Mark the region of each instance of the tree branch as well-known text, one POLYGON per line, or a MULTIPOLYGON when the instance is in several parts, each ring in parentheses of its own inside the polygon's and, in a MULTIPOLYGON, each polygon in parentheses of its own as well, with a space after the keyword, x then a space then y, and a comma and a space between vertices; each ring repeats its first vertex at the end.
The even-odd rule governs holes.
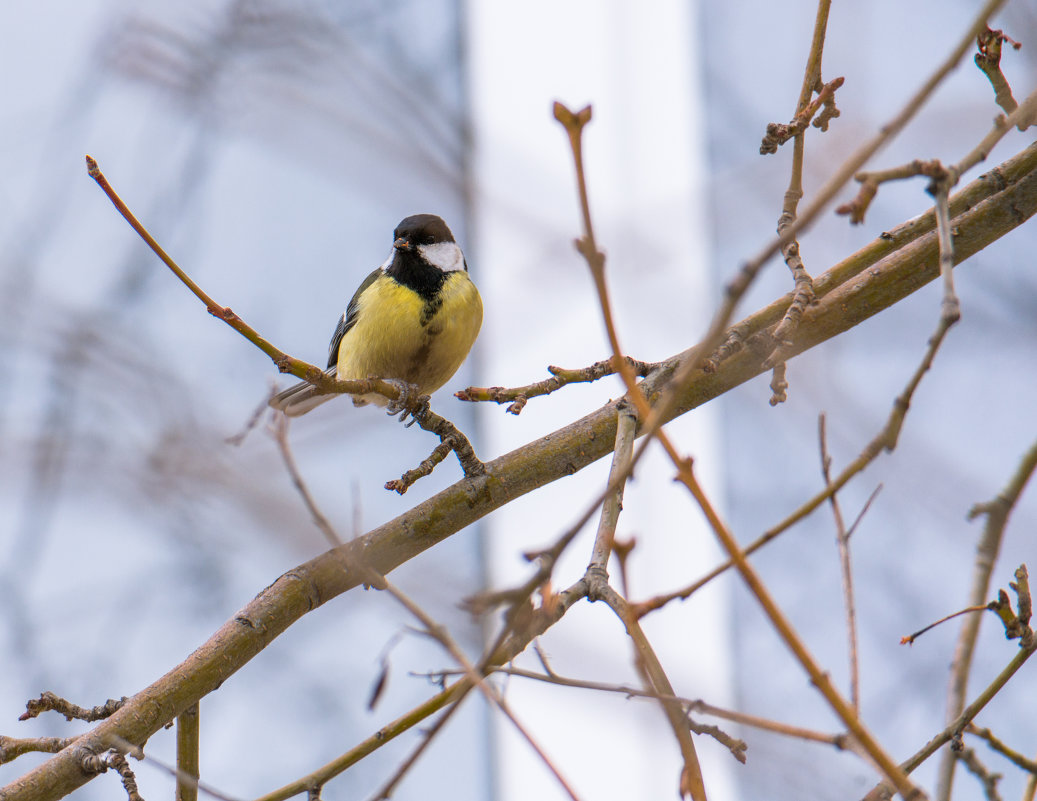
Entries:
MULTIPOLYGON (((593 463, 611 451, 615 440, 617 415, 614 401, 552 434, 486 464, 487 474, 462 480, 354 542, 329 551, 281 576, 228 622, 183 663, 131 698, 123 707, 63 751, 0 790, 0 801, 56 801, 92 778, 80 769, 85 752, 101 753, 115 735, 138 744, 215 689, 303 615, 360 583, 361 577, 348 564, 367 564, 383 574, 512 500, 593 463)), ((792 340, 796 354, 847 330, 925 285, 938 274, 936 236, 922 216, 873 243, 814 281, 820 301, 807 310, 792 340)), ((1023 223, 1037 211, 1037 148, 1037 143, 967 187, 951 203, 955 236, 955 260, 959 263, 1023 223)), ((749 349, 733 355, 711 374, 697 368, 677 398, 668 420, 708 401, 762 372, 759 357, 749 349)), ((789 301, 787 296, 742 322, 747 330, 763 330, 780 319, 789 301)), ((667 375, 651 376, 640 385, 650 399, 662 390, 667 375)))

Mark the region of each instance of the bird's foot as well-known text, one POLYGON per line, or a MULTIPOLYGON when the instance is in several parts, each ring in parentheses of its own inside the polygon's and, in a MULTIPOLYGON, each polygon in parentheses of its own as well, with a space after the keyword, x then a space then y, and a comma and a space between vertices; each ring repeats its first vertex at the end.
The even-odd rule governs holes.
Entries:
POLYGON ((391 416, 399 415, 399 420, 409 427, 418 422, 430 412, 430 396, 426 394, 421 394, 417 386, 397 379, 391 379, 387 381, 399 390, 398 398, 389 402, 387 406, 387 413, 391 416))

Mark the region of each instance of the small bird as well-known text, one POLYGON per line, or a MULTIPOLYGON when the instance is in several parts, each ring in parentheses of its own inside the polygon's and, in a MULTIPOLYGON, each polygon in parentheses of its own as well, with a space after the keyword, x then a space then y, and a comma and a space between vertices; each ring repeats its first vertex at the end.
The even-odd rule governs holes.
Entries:
MULTIPOLYGON (((388 258, 364 280, 350 301, 333 334, 329 348, 328 373, 343 379, 381 378, 413 384, 423 396, 444 386, 465 360, 479 332, 483 314, 481 296, 469 276, 465 259, 445 221, 433 214, 418 214, 403 219, 394 231, 393 249, 388 258)), ((313 385, 301 381, 271 398, 269 405, 292 417, 303 414, 336 395, 319 392, 313 385)), ((370 403, 385 407, 390 400, 374 393, 352 398, 357 407, 370 403)))

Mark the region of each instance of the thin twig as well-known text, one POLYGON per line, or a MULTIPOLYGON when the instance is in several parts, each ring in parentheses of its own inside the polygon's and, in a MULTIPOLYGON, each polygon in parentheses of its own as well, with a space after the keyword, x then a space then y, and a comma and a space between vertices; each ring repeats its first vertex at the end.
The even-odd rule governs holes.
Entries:
POLYGON ((299 471, 287 437, 289 421, 286 415, 277 415, 273 420, 272 431, 282 457, 285 466, 293 485, 301 497, 315 524, 328 541, 331 546, 335 547, 343 543, 334 528, 318 507, 299 471))
MULTIPOLYGON (((1020 645, 1019 650, 1009 663, 959 716, 908 759, 899 765, 904 772, 910 773, 935 753, 944 745, 961 735, 965 728, 1001 690, 1037 649, 1037 636, 1020 645)), ((865 797, 865 801, 876 801, 890 798, 895 789, 886 780, 874 787, 865 797)))
POLYGON ((466 478, 472 478, 485 475, 486 471, 485 464, 477 457, 470 441, 452 422, 432 411, 427 405, 418 404, 405 406, 405 413, 409 413, 422 429, 434 434, 440 438, 440 443, 418 467, 408 471, 399 479, 394 479, 385 483, 385 488, 403 495, 415 481, 429 474, 452 450, 455 454, 466 478))
POLYGON ((998 782, 1002 779, 1002 774, 990 772, 982 763, 973 749, 965 749, 954 753, 956 760, 965 766, 980 782, 984 790, 984 795, 987 801, 1003 801, 997 789, 998 782))
MULTIPOLYGON (((737 305, 765 263, 785 244, 793 240, 826 208, 841 189, 882 146, 899 133, 913 117, 936 88, 956 66, 981 30, 985 29, 987 21, 1007 0, 987 0, 962 38, 945 60, 909 99, 901 110, 870 139, 858 148, 829 179, 809 205, 785 231, 761 250, 756 256, 744 264, 735 278, 728 283, 722 304, 715 314, 708 330, 700 343, 685 353, 660 397, 652 406, 652 415, 642 418, 643 441, 635 452, 631 462, 631 469, 636 465, 660 427, 671 417, 686 386, 694 377, 706 357, 721 344, 737 305)), ((830 496, 825 493, 816 503, 810 511, 830 496)))
POLYGON ((198 781, 200 773, 199 752, 200 735, 199 720, 199 705, 196 703, 177 718, 177 776, 176 801, 197 801, 198 793, 198 781))
POLYGON ((851 224, 859 224, 863 222, 867 211, 881 184, 886 182, 919 176, 936 177, 946 172, 939 160, 927 161, 916 159, 908 163, 897 167, 874 171, 861 171, 853 177, 862 186, 854 200, 836 207, 835 214, 849 216, 851 224))
POLYGON ((903 636, 899 642, 903 645, 913 645, 915 641, 928 632, 944 623, 963 615, 971 615, 975 613, 982 613, 991 609, 985 604, 970 606, 944 616, 939 619, 908 635, 903 636))
POLYGON ((625 472, 626 465, 631 457, 636 434, 637 418, 636 412, 629 403, 623 402, 617 406, 617 427, 616 442, 609 479, 609 486, 616 487, 602 505, 600 521, 593 547, 589 569, 599 569, 607 578, 607 564, 612 550, 619 514, 622 507, 623 490, 626 483, 615 479, 625 472))
POLYGON ((372 801, 384 801, 390 798, 398 784, 409 771, 453 715, 460 708, 461 702, 474 687, 470 682, 456 684, 458 697, 451 700, 450 704, 439 718, 422 731, 422 737, 418 744, 397 767, 393 774, 379 789, 372 797, 372 801))
MULTIPOLYGON (((836 536, 841 573, 845 609, 847 621, 847 631, 850 679, 850 702, 856 714, 860 715, 860 682, 858 652, 858 643, 854 591, 849 546, 849 533, 845 526, 837 496, 833 494, 830 501, 836 528, 836 536)), ((823 413, 819 415, 819 441, 822 476, 827 487, 831 481, 830 470, 831 458, 828 452, 826 430, 826 419, 823 413)))
MULTIPOLYGON (((843 469, 827 487, 744 548, 743 553, 748 556, 806 517, 834 495, 855 476, 866 468, 884 449, 887 453, 895 450, 912 398, 923 376, 930 369, 936 352, 953 321, 942 313, 936 333, 930 339, 922 360, 902 392, 897 396, 885 425, 863 449, 860 454, 843 469)), ((735 561, 729 559, 692 584, 682 590, 647 601, 637 606, 637 614, 642 615, 674 599, 686 598, 733 566, 735 561)), ((946 310, 950 312, 950 306, 945 303, 946 310)))
POLYGON ((1037 798, 1037 774, 1033 774, 1029 778, 1022 797, 1022 801, 1035 801, 1037 798))
MULTIPOLYGON (((217 303, 194 282, 165 251, 139 221, 109 183, 94 159, 88 155, 86 159, 88 173, 105 193, 119 212, 153 251, 185 286, 202 301, 209 313, 228 324, 270 357, 281 372, 286 372, 308 381, 330 392, 336 391, 335 386, 338 382, 318 368, 288 356, 261 337, 241 320, 232 310, 217 303)), ((364 391, 358 386, 351 390, 360 394, 364 391)), ((380 392, 376 387, 366 387, 371 391, 380 392)))
POLYGON ((99 758, 101 764, 107 769, 114 769, 119 775, 127 796, 127 801, 144 801, 139 793, 135 775, 124 755, 118 751, 112 750, 99 758))
POLYGON ((679 783, 681 797, 687 794, 697 801, 706 798, 705 787, 697 754, 689 729, 690 721, 679 703, 671 699, 676 695, 662 665, 639 623, 637 618, 631 611, 628 603, 605 581, 599 581, 588 571, 588 578, 591 582, 590 600, 602 600, 615 612, 622 622, 636 650, 638 667, 648 688, 656 694, 679 744, 684 762, 679 783))
MULTIPOLYGON (((486 401, 500 404, 509 403, 508 413, 518 415, 531 398, 547 395, 569 384, 592 382, 617 373, 613 357, 598 362, 585 368, 575 369, 567 369, 555 366, 548 366, 547 370, 551 373, 551 378, 520 387, 510 388, 498 387, 469 387, 454 394, 460 400, 470 402, 486 401)), ((638 376, 643 377, 658 369, 659 365, 626 357, 626 361, 638 376)))
POLYGON ((954 256, 946 182, 941 180, 935 188, 936 198, 935 210, 939 245, 939 265, 944 287, 939 320, 936 330, 930 338, 923 358, 905 388, 895 400, 889 417, 884 427, 853 461, 821 492, 764 535, 749 548, 755 549, 803 518, 836 493, 853 477, 874 460, 883 451, 892 452, 896 447, 913 395, 926 372, 930 369, 936 354, 948 331, 960 318, 958 299, 954 291, 953 276, 954 256))
MULTIPOLYGON (((438 731, 457 708, 471 687, 478 687, 512 722, 574 800, 578 801, 568 784, 547 756, 513 715, 500 695, 483 681, 483 675, 465 656, 463 652, 443 626, 439 625, 417 604, 382 575, 376 575, 372 581, 379 589, 387 592, 409 611, 426 629, 466 670, 471 685, 467 688, 458 688, 452 707, 438 719, 432 731, 438 731)), ((333 545, 341 544, 341 539, 316 504, 295 464, 287 439, 287 424, 282 422, 276 427, 275 432, 285 464, 299 493, 315 521, 333 545)), ((432 735, 427 733, 421 744, 400 767, 382 789, 377 798, 387 798, 392 790, 432 739, 432 735)))
POLYGON ((611 361, 622 378, 632 401, 636 405, 639 415, 643 417, 648 411, 647 403, 636 387, 636 376, 631 363, 624 354, 620 344, 612 310, 605 274, 605 256, 596 241, 590 210, 582 152, 582 137, 584 128, 591 120, 592 113, 590 105, 574 113, 556 100, 554 107, 554 115, 568 134, 575 169, 583 230, 583 236, 575 242, 577 250, 584 256, 591 273, 608 339, 613 354, 611 361))
POLYGON ((685 485, 705 515, 709 524, 779 636, 807 673, 813 683, 859 745, 862 750, 904 797, 906 801, 915 801, 926 798, 924 793, 909 780, 906 774, 893 760, 864 725, 853 709, 841 695, 832 683, 829 674, 823 670, 810 653, 749 562, 732 534, 719 516, 695 477, 690 462, 678 464, 678 480, 685 485))
POLYGON ((46 711, 56 711, 64 716, 69 721, 75 719, 91 722, 107 719, 127 702, 127 696, 119 699, 108 699, 104 704, 88 709, 83 708, 60 697, 52 692, 46 691, 41 694, 40 698, 31 700, 26 703, 26 712, 19 717, 20 722, 36 717, 46 711))
MULTIPOLYGON (((799 241, 794 238, 782 245, 781 252, 794 280, 793 298, 782 320, 772 334, 775 348, 765 361, 765 365, 773 369, 771 406, 784 402, 787 398, 787 383, 785 361, 780 351, 798 326, 804 311, 815 299, 813 283, 801 257, 799 241)), ((821 64, 831 0, 819 0, 811 44, 797 106, 797 120, 810 118, 822 102, 827 112, 823 119, 815 120, 823 130, 827 129, 827 118, 840 114, 834 104, 834 93, 844 80, 839 78, 827 85, 823 84, 821 64), (809 100, 816 89, 818 96, 812 104, 809 100)), ((784 196, 782 211, 778 221, 777 232, 780 236, 796 220, 799 202, 803 196, 802 178, 805 147, 804 125, 796 130, 789 184, 784 196)))
MULTIPOLYGON (((996 564, 1008 519, 1022 492, 1037 467, 1037 441, 1024 456, 1019 466, 1003 490, 990 502, 975 505, 970 512, 971 519, 983 513, 986 518, 983 532, 977 544, 972 583, 968 601, 970 606, 981 606, 989 595, 992 573, 996 564)), ((982 620, 982 615, 973 615, 964 620, 956 645, 951 667, 947 696, 947 720, 957 718, 964 706, 975 646, 982 620)), ((954 762, 949 754, 943 754, 938 770, 937 799, 949 798, 953 784, 954 762)))
POLYGON ((1006 117, 999 116, 988 133, 973 150, 962 159, 953 169, 959 175, 963 174, 974 166, 985 160, 998 142, 1010 131, 1013 126, 1019 129, 1024 129, 1037 124, 1037 90, 1033 90, 1015 111, 1006 117))
MULTIPOLYGON (((419 620, 431 636, 463 667, 470 682, 482 692, 489 702, 498 708, 508 719, 542 762, 552 774, 569 797, 575 801, 579 800, 574 790, 551 760, 527 730, 518 720, 499 691, 485 680, 485 668, 478 667, 469 660, 460 647, 443 626, 434 621, 422 608, 398 588, 386 579, 384 590, 394 597, 410 614, 419 620)), ((376 798, 387 798, 389 788, 385 788, 376 798)))
POLYGON ((995 102, 1003 109, 1006 114, 1011 114, 1017 107, 1011 88, 1000 67, 1000 62, 1002 51, 1002 43, 1007 41, 1017 50, 1021 47, 1020 43, 1013 41, 1000 30, 992 30, 988 28, 977 36, 977 45, 978 51, 974 57, 974 61, 981 71, 986 75, 995 91, 995 102))
MULTIPOLYGON (((787 399, 788 382, 787 377, 787 363, 783 360, 779 360, 772 368, 772 378, 769 386, 772 392, 769 402, 770 406, 775 406, 786 401, 787 399)), ((802 275, 807 275, 803 269, 802 275)))
MULTIPOLYGON (((841 750, 848 748, 848 742, 845 733, 829 734, 715 706, 702 700, 674 696, 666 699, 679 702, 688 713, 696 713, 708 715, 761 730, 818 743, 831 745, 841 750)), ((612 693, 647 700, 660 700, 665 698, 653 690, 640 689, 635 687, 578 679, 559 675, 545 665, 545 673, 539 673, 510 665, 498 667, 495 672, 520 678, 524 678, 565 687, 612 693)))
POLYGON ((906 102, 901 110, 890 120, 879 128, 878 132, 855 151, 832 176, 820 190, 812 203, 783 234, 769 243, 758 255, 743 266, 742 274, 734 285, 732 294, 738 294, 742 284, 750 282, 762 265, 774 255, 786 241, 791 241, 802 230, 809 225, 851 178, 881 147, 898 134, 914 116, 948 74, 954 70, 978 34, 987 27, 987 20, 999 10, 1006 0, 987 0, 965 33, 947 57, 906 102))
POLYGON ((881 184, 886 182, 920 176, 928 177, 937 182, 944 179, 948 184, 948 190, 957 183, 961 175, 986 159, 997 143, 1015 126, 1023 130, 1037 121, 1037 89, 1007 117, 999 116, 988 134, 967 154, 957 164, 945 168, 939 160, 926 161, 917 159, 901 166, 875 171, 863 171, 856 174, 855 178, 862 186, 854 200, 838 207, 835 213, 849 216, 851 224, 863 223, 865 215, 881 184))
POLYGON ((0 765, 8 764, 24 754, 37 752, 42 753, 57 753, 72 744, 78 738, 74 737, 66 738, 51 737, 29 738, 16 738, 0 735, 0 765))
POLYGON ((1030 759, 1008 746, 993 734, 989 728, 980 728, 971 723, 966 727, 965 732, 980 738, 987 742, 991 749, 999 753, 1020 768, 1030 774, 1037 775, 1037 760, 1030 759))
MULTIPOLYGON (((841 77, 821 86, 815 99, 800 108, 793 120, 788 124, 769 123, 766 128, 767 133, 763 139, 759 151, 762 155, 776 153, 778 147, 794 137, 802 135, 816 112, 824 106, 827 111, 814 122, 820 130, 827 130, 828 121, 841 115, 834 103, 834 95, 836 90, 841 87, 845 79, 841 77)), ((824 8, 825 22, 827 21, 827 8, 824 8)), ((828 0, 821 0, 822 3, 828 4, 828 0)))
POLYGON ((175 778, 179 785, 181 781, 193 784, 197 790, 218 801, 240 801, 235 797, 224 793, 191 775, 185 774, 176 766, 167 763, 160 759, 149 754, 142 749, 119 737, 115 737, 112 744, 121 751, 131 754, 134 758, 152 765, 175 778))
POLYGON ((323 786, 365 757, 392 741, 401 734, 410 731, 436 712, 451 704, 456 704, 472 686, 463 678, 403 715, 382 727, 348 751, 314 771, 276 790, 259 797, 254 801, 282 801, 323 786))
MULTIPOLYGON (((576 243, 577 250, 584 256, 593 278, 614 361, 627 389, 627 397, 637 410, 638 418, 642 421, 652 413, 647 401, 637 385, 636 377, 621 348, 614 322, 604 270, 605 258, 596 241, 591 217, 582 156, 582 136, 584 128, 591 118, 590 106, 575 114, 557 101, 554 105, 555 116, 567 133, 573 155, 584 234, 576 243)), ((684 761, 680 784, 682 794, 686 792, 696 801, 706 801, 706 793, 700 765, 694 744, 685 724, 677 720, 679 711, 672 703, 662 703, 677 738, 684 761)), ((639 622, 624 600, 622 617, 628 631, 643 659, 649 680, 658 692, 672 695, 672 689, 658 661, 640 630, 639 622)), ((609 480, 604 499, 617 490, 632 472, 637 457, 632 455, 622 467, 618 466, 609 480)), ((599 590, 602 598, 619 599, 618 594, 589 569, 587 575, 592 591, 599 590)), ((665 433, 659 427, 654 435, 673 460, 681 458, 665 433)), ((620 609, 610 603, 618 614, 620 609)))

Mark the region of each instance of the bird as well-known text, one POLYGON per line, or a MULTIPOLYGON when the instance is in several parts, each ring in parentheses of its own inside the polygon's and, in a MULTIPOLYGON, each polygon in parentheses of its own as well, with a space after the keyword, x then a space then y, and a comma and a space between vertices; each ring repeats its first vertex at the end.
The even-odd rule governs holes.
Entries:
MULTIPOLYGON (((417 214, 404 218, 394 230, 392 250, 384 263, 368 275, 356 291, 336 327, 331 340, 326 373, 342 379, 363 379, 375 377, 411 385, 424 397, 443 386, 463 364, 478 335, 484 315, 480 294, 469 276, 467 262, 450 229, 441 217, 431 214, 417 214)), ((337 395, 322 393, 304 380, 272 396, 268 405, 292 418, 303 414, 337 395)), ((390 400, 376 393, 352 397, 355 406, 374 404, 385 408, 390 400)))

